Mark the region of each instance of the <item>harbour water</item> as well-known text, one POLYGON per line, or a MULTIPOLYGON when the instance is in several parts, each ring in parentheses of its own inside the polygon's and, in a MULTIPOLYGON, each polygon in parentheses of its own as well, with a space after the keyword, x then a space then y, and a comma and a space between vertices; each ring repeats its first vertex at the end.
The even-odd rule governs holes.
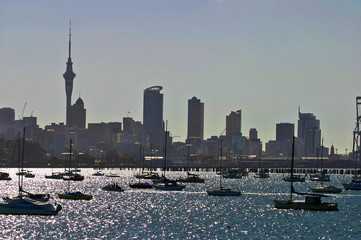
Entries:
MULTIPOLYGON (((70 182, 71 191, 80 191, 84 193, 93 195, 93 199, 89 201, 60 200, 56 194, 68 188, 68 182, 61 180, 45 179, 45 175, 51 174, 52 169, 32 169, 36 177, 24 179, 24 190, 34 193, 51 193, 53 201, 61 204, 63 208, 57 216, 24 216, 0 215, 0 239, 361 239, 361 191, 344 191, 339 194, 331 194, 323 201, 337 202, 339 206, 339 211, 329 212, 291 210, 279 210, 274 208, 273 199, 289 199, 289 183, 282 181, 282 174, 273 174, 267 179, 254 178, 252 174, 241 179, 222 179, 223 185, 242 192, 241 197, 224 197, 208 196, 206 191, 218 187, 219 177, 213 172, 199 172, 200 176, 205 178, 205 184, 187 184, 186 190, 175 192, 167 192, 150 189, 140 190, 130 189, 127 183, 138 181, 133 176, 138 170, 104 170, 105 173, 117 173, 120 178, 108 178, 104 176, 92 176, 94 169, 82 169, 81 174, 85 175, 85 180, 80 182, 70 182), (126 190, 123 192, 106 192, 99 188, 110 182, 117 182, 126 190)), ((17 195, 18 178, 15 174, 18 169, 1 169, 9 172, 13 180, 9 181, 0 181, 0 197, 17 195)), ((332 180, 329 184, 341 187, 343 182, 347 182, 351 180, 351 175, 331 175, 332 180)), ((310 186, 318 185, 320 183, 307 181, 303 183, 295 183, 296 191, 307 191, 310 186)), ((173 178, 185 176, 185 172, 168 172, 167 177, 173 178)), ((54 169, 54 171, 63 171, 63 169, 54 169)))

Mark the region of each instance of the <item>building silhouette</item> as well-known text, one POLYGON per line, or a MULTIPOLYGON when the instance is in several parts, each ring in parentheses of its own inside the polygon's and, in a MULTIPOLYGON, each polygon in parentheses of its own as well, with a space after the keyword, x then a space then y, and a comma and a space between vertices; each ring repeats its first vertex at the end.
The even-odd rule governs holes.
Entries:
POLYGON ((233 111, 227 116, 226 117, 226 136, 239 135, 241 135, 241 110, 239 110, 235 112, 233 111))
POLYGON ((73 71, 72 64, 73 66, 73 63, 71 57, 71 27, 70 25, 69 32, 69 51, 68 60, 66 64, 66 71, 63 75, 63 76, 65 80, 66 102, 66 124, 68 125, 71 121, 71 101, 73 86, 73 81, 76 75, 73 71))
POLYGON ((192 138, 198 138, 203 141, 204 135, 204 103, 200 101, 202 100, 195 98, 197 97, 192 97, 192 98, 188 100, 188 117, 187 134, 187 138, 188 140, 192 138))
POLYGON ((69 121, 67 124, 69 127, 77 129, 85 129, 86 125, 86 109, 84 108, 84 104, 83 100, 79 97, 75 104, 71 106, 71 107, 69 110, 69 121))
POLYGON ((290 123, 277 123, 276 126, 276 141, 284 142, 285 141, 292 141, 294 134, 294 124, 290 123))
POLYGON ((162 146, 164 141, 163 112, 163 94, 159 92, 164 88, 161 86, 154 86, 148 88, 144 90, 143 115, 143 119, 142 142, 144 147, 156 149, 160 150, 162 146))
POLYGON ((299 109, 298 131, 298 139, 303 142, 303 148, 301 154, 303 156, 316 156, 321 144, 321 136, 320 121, 316 119, 316 117, 311 113, 301 113, 299 109))
POLYGON ((1 108, 0 111, 0 134, 4 134, 6 138, 11 138, 15 136, 14 124, 15 122, 15 110, 11 108, 1 108))

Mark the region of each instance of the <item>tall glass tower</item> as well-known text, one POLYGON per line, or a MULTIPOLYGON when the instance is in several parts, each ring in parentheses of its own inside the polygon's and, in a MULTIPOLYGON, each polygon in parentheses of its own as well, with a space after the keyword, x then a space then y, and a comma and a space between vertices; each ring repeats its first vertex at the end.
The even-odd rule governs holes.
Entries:
POLYGON ((204 103, 195 97, 192 97, 194 98, 188 100, 188 124, 187 139, 194 138, 198 138, 203 141, 204 129, 204 103))
POLYGON ((304 145, 304 155, 307 156, 315 156, 317 155, 317 151, 320 147, 321 143, 321 136, 320 121, 311 113, 301 113, 299 109, 298 131, 298 138, 302 141, 303 139, 304 145))
POLYGON ((144 90, 143 115, 143 126, 142 139, 143 145, 147 147, 151 147, 154 149, 161 149, 164 141, 163 112, 163 94, 159 92, 164 88, 161 86, 154 86, 148 88, 144 90))

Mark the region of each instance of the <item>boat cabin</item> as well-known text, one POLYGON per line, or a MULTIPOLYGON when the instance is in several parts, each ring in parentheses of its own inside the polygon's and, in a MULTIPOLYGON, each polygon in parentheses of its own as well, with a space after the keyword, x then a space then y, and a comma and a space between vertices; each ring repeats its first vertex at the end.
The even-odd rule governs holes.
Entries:
POLYGON ((305 197, 305 203, 308 204, 321 204, 321 196, 313 196, 309 195, 305 197))

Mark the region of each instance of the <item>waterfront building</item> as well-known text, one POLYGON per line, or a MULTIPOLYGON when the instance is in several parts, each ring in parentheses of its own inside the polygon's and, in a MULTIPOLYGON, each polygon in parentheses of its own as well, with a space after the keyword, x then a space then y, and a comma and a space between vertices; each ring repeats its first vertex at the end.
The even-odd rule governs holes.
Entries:
POLYGON ((12 138, 16 135, 14 127, 15 119, 15 110, 11 108, 1 108, 0 111, 0 134, 2 134, 7 138, 12 138))
POLYGON ((164 88, 160 86, 154 86, 148 88, 144 90, 143 115, 143 120, 142 141, 144 147, 160 150, 163 146, 164 139, 163 108, 163 94, 159 92, 164 88))
POLYGON ((223 145, 224 147, 224 152, 228 155, 238 155, 243 153, 244 149, 245 142, 246 138, 242 136, 241 127, 241 110, 236 110, 238 111, 233 111, 227 116, 226 117, 226 137, 223 145))
POLYGON ((247 154, 251 155, 255 155, 258 157, 262 156, 262 143, 258 137, 258 133, 256 129, 255 128, 251 128, 249 132, 249 138, 246 142, 246 144, 247 154))
POLYGON ((192 97, 192 98, 188 100, 188 116, 187 135, 187 139, 194 138, 198 138, 203 141, 204 127, 204 103, 195 97, 192 97))
POLYGON ((227 116, 226 117, 226 136, 238 135, 242 135, 241 130, 241 110, 239 110, 235 112, 233 111, 227 116))
POLYGON ((134 141, 136 141, 140 142, 141 140, 141 136, 143 125, 140 121, 136 121, 130 117, 124 117, 123 120, 123 131, 122 131, 124 135, 132 136, 134 139, 134 141))
POLYGON ((320 120, 316 119, 316 117, 311 113, 301 113, 299 109, 298 131, 298 137, 300 141, 303 141, 304 147, 303 152, 304 156, 310 157, 311 156, 316 156, 317 152, 321 145, 321 137, 320 120))
POLYGON ((292 139, 294 135, 294 124, 290 123, 277 123, 276 126, 276 141, 284 142, 285 141, 292 141, 292 139))
POLYGON ((109 141, 109 137, 108 124, 103 122, 101 123, 89 123, 88 126, 88 130, 89 142, 90 146, 97 146, 100 144, 108 143, 109 141))
POLYGON ((86 109, 84 108, 84 104, 83 100, 79 97, 75 104, 71 106, 71 107, 69 110, 69 121, 67 124, 70 128, 81 129, 85 129, 86 125, 86 109))

